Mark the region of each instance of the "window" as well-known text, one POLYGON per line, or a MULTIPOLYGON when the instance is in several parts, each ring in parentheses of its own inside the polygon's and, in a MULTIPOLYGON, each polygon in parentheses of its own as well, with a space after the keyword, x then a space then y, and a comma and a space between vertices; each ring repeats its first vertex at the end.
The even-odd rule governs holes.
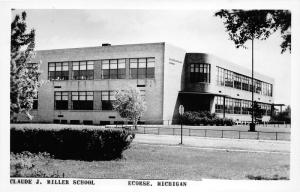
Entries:
POLYGON ((68 110, 68 94, 70 93, 66 92, 55 92, 55 110, 68 110))
POLYGON ((242 100, 241 103, 242 107, 241 105, 242 110, 242 114, 251 114, 251 102, 250 101, 242 100))
POLYGON ((225 98, 225 112, 228 113, 233 113, 234 111, 233 103, 233 99, 229 98, 225 98))
POLYGON ((134 58, 136 59, 131 59, 129 60, 130 66, 130 78, 133 79, 139 79, 150 78, 154 78, 155 74, 155 58, 134 58))
POLYGON ((240 114, 241 112, 241 100, 236 99, 232 100, 234 101, 234 114, 240 114))
POLYGON ((234 88, 239 89, 241 89, 241 80, 242 82, 241 78, 242 79, 241 75, 234 73, 233 73, 234 87, 234 88))
POLYGON ((125 79, 126 77, 125 59, 112 59, 110 60, 102 60, 102 78, 105 79, 125 79))
POLYGON ((102 91, 101 94, 102 110, 112 110, 113 108, 112 102, 115 100, 114 93, 114 91, 102 91))
MULTIPOLYGON (((240 89, 251 92, 254 88, 254 92, 260 94, 268 96, 272 96, 272 84, 267 83, 253 78, 253 82, 254 86, 252 86, 252 78, 247 76, 242 75, 219 67, 217 67, 217 85, 223 86, 237 88, 235 89, 240 89)), ((195 72, 199 70, 196 67, 195 69, 191 69, 191 72, 195 72)))
POLYGON ((49 63, 48 66, 48 79, 51 80, 68 80, 69 78, 69 66, 68 62, 59 62, 57 63, 49 63))
POLYGON ((80 91, 78 92, 72 92, 72 102, 73 110, 93 110, 93 100, 94 94, 93 92, 85 91, 80 91))
POLYGON ((223 110, 223 103, 224 105, 223 100, 224 98, 220 96, 216 96, 216 97, 215 112, 218 113, 223 113, 224 108, 223 110))
POLYGON ((210 82, 210 64, 199 63, 195 63, 190 65, 190 80, 192 83, 195 82, 210 82))
POLYGON ((94 61, 75 61, 73 62, 72 63, 72 78, 76 80, 89 80, 94 79, 94 61))
POLYGON ((34 96, 33 99, 33 104, 32 108, 33 110, 37 110, 38 108, 38 93, 35 98, 34 96))
POLYGON ((249 85, 250 79, 248 77, 244 76, 242 76, 242 90, 249 91, 249 85))

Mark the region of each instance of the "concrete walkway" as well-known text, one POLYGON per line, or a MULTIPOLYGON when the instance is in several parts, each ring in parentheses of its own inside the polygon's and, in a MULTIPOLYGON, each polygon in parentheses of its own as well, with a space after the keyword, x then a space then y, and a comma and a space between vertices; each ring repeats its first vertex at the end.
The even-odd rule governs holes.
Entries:
MULTIPOLYGON (((290 153, 290 142, 288 141, 261 140, 239 139, 217 138, 198 137, 189 136, 183 136, 183 146, 190 147, 194 147, 206 149, 224 150, 237 151, 259 152, 276 153, 290 153)), ((166 145, 179 146, 180 140, 180 136, 166 135, 160 135, 140 134, 136 134, 135 138, 132 143, 154 144, 159 145, 166 145)))

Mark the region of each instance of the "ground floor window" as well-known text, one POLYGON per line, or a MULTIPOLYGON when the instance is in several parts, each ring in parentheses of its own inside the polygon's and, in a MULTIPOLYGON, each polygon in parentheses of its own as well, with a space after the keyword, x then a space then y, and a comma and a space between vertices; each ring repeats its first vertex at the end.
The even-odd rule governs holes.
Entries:
POLYGON ((94 94, 93 92, 85 91, 81 91, 77 92, 71 92, 72 94, 72 109, 75 110, 93 110, 93 106, 94 94))
POLYGON ((223 97, 219 96, 216 96, 216 97, 215 112, 218 113, 223 113, 224 107, 223 109, 223 104, 224 100, 223 97))
MULTIPOLYGON (((251 101, 238 99, 232 98, 225 98, 225 106, 224 103, 224 97, 220 96, 216 96, 215 99, 215 113, 223 113, 225 109, 225 113, 232 114, 245 114, 250 115, 252 112, 252 103, 251 101)), ((271 114, 271 104, 259 103, 260 108, 263 112, 263 115, 267 115, 270 116, 271 114)))
POLYGON ((102 91, 101 94, 102 110, 113 110, 113 104, 112 104, 115 99, 114 95, 114 91, 102 91))
POLYGON ((55 110, 68 110, 68 92, 55 92, 55 110))

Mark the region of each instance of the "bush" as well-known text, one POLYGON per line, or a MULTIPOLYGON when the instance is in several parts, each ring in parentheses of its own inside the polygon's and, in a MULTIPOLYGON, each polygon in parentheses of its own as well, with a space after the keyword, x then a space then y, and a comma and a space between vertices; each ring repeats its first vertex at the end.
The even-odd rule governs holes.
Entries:
POLYGON ((52 159, 50 158, 52 158, 49 153, 42 153, 34 154, 27 151, 24 152, 15 154, 11 152, 10 159, 10 176, 13 177, 64 177, 64 174, 59 174, 58 170, 56 171, 51 170, 51 171, 43 169, 43 167, 46 167, 52 159))
POLYGON ((52 154, 55 158, 68 159, 95 160, 108 160, 120 158, 122 157, 122 152, 127 149, 134 138, 134 134, 133 130, 112 128, 103 128, 95 126, 62 125, 55 125, 51 124, 47 125, 37 124, 15 124, 11 126, 11 152, 19 153, 24 151, 28 151, 32 153, 46 152, 52 154))
POLYGON ((182 119, 183 123, 187 125, 225 125, 232 126, 234 123, 235 122, 231 119, 225 118, 221 118, 217 117, 215 113, 211 113, 207 111, 195 112, 197 111, 188 111, 183 114, 182 119))

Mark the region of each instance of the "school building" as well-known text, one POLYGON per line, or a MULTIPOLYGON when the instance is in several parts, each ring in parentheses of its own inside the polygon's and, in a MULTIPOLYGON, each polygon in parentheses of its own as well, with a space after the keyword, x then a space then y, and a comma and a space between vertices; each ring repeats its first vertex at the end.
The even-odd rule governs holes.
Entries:
POLYGON ((178 119, 178 105, 183 105, 186 111, 209 111, 221 117, 231 118, 237 121, 251 121, 251 92, 254 88, 254 98, 264 111, 263 121, 269 121, 271 112, 271 106, 274 102, 273 97, 273 90, 274 80, 270 77, 254 72, 254 86, 251 85, 251 71, 238 65, 205 53, 188 53, 184 50, 163 42, 159 43, 132 44, 120 45, 101 44, 103 46, 78 48, 46 50, 37 51, 34 59, 30 63, 40 63, 41 75, 41 80, 49 80, 39 90, 32 112, 34 117, 33 121, 40 122, 68 123, 77 124, 111 124, 122 123, 126 124, 130 123, 120 117, 117 112, 113 111, 112 104, 114 97, 113 91, 133 87, 138 87, 146 101, 147 109, 144 115, 140 121, 148 124, 165 124, 176 123, 178 119))

